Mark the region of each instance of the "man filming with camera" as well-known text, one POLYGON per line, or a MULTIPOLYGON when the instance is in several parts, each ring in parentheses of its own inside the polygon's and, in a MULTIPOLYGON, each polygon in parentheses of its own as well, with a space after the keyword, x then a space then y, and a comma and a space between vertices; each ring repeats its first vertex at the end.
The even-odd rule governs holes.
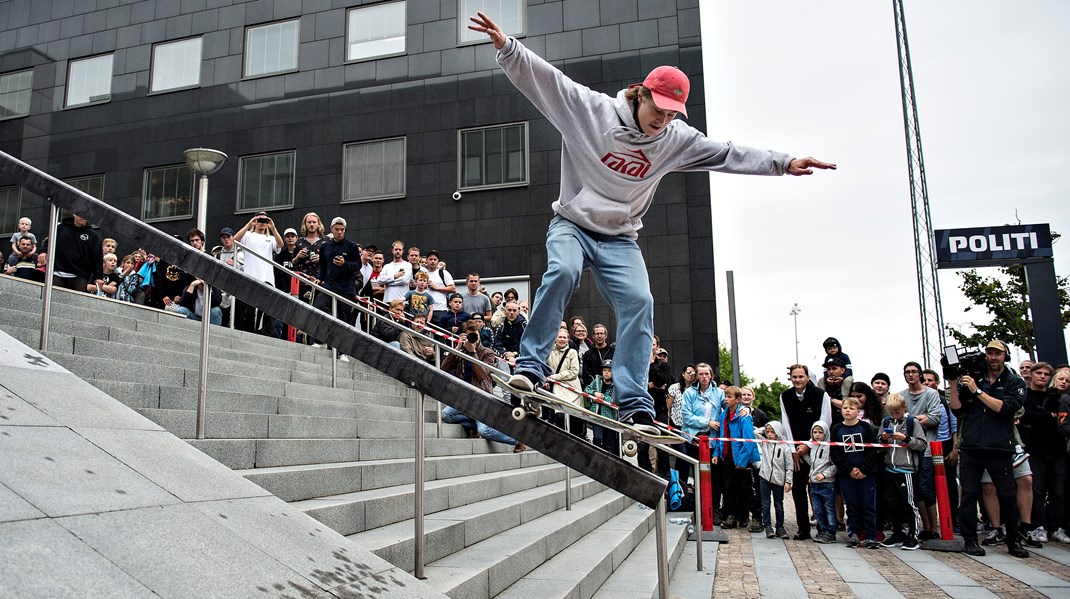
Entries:
POLYGON ((1001 518, 1006 528, 1006 541, 1010 555, 1024 559, 1030 555, 1022 546, 1018 532, 1019 525, 1015 483, 1012 472, 1012 458, 1015 450, 1014 415, 1023 405, 1026 389, 1025 382, 1006 367, 1009 347, 1001 341, 993 340, 986 346, 982 366, 979 356, 965 356, 960 367, 957 362, 945 368, 945 377, 950 383, 950 405, 959 422, 960 446, 959 479, 961 487, 960 526, 965 543, 964 552, 976 556, 983 556, 986 551, 977 544, 977 512, 981 491, 981 475, 987 470, 996 488, 1001 518))

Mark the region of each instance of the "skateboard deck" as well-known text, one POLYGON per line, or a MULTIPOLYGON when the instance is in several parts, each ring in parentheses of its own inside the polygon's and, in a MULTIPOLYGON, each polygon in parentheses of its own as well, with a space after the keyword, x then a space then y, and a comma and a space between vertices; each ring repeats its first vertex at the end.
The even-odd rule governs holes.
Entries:
POLYGON ((622 452, 628 457, 633 457, 638 452, 638 441, 650 444, 671 445, 686 443, 685 439, 667 431, 662 431, 662 434, 652 434, 635 428, 627 424, 600 415, 559 398, 542 388, 538 388, 534 391, 529 391, 512 386, 508 382, 508 378, 496 372, 490 374, 500 386, 515 397, 521 398, 521 405, 515 403, 511 416, 518 421, 528 416, 529 408, 537 412, 540 406, 545 406, 595 425, 618 432, 622 435, 622 452))

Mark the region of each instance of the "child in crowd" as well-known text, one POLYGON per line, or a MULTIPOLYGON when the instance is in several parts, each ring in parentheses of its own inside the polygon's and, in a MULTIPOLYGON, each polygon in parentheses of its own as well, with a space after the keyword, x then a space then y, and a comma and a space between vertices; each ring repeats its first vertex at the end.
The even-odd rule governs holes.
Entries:
POLYGON ((921 514, 915 502, 919 492, 919 482, 916 474, 921 453, 925 451, 926 443, 922 425, 907 411, 905 398, 897 392, 890 395, 885 404, 889 414, 882 422, 881 442, 898 445, 885 452, 885 476, 887 483, 884 487, 890 491, 884 495, 886 510, 895 526, 893 534, 881 543, 884 547, 900 546, 902 550, 915 550, 919 548, 917 536, 921 526, 921 514))
MULTIPOLYGON (((791 491, 791 483, 794 472, 793 463, 793 447, 790 442, 764 442, 759 444, 760 460, 759 472, 760 476, 762 515, 763 524, 767 539, 776 537, 787 539, 788 535, 784 527, 784 519, 783 498, 785 493, 791 491), (771 496, 776 518, 776 528, 774 532, 770 516, 770 498, 771 496)), ((767 424, 764 430, 765 438, 770 441, 781 441, 783 437, 783 426, 778 420, 767 424)))
MULTIPOLYGON (((720 525, 724 530, 747 525, 750 511, 749 506, 751 495, 751 469, 761 465, 761 457, 755 443, 740 441, 723 442, 714 442, 712 456, 713 464, 722 463, 723 491, 725 511, 729 513, 720 525)), ((722 437, 754 439, 754 430, 749 410, 741 409, 742 391, 739 387, 730 386, 724 390, 725 398, 725 406, 721 413, 720 429, 722 437)))
POLYGON ((429 274, 425 271, 418 271, 414 276, 414 281, 416 286, 415 290, 406 292, 404 299, 406 311, 414 315, 421 314, 429 317, 433 301, 432 297, 427 291, 429 280, 429 274))
POLYGON ((825 544, 834 543, 836 539, 837 522, 836 521, 835 480, 837 469, 831 458, 831 447, 825 443, 829 437, 828 425, 821 419, 813 424, 811 431, 811 441, 806 444, 810 449, 802 458, 810 465, 809 494, 817 523, 818 533, 814 538, 815 542, 825 544))
POLYGON ((17 254, 18 250, 17 245, 19 240, 25 237, 30 239, 33 243, 32 253, 37 254, 37 240, 35 236, 30 230, 32 223, 30 218, 23 217, 18 220, 18 229, 10 238, 12 252, 17 254))
MULTIPOLYGON (((878 448, 870 447, 836 445, 831 450, 831 456, 839 474, 840 488, 847 516, 848 547, 858 547, 861 542, 866 548, 875 549, 881 547, 876 538, 876 475, 881 471, 878 448)), ((856 398, 848 397, 842 401, 841 409, 844 421, 833 426, 830 432, 830 441, 848 444, 877 443, 877 435, 873 426, 859 419, 860 402, 856 398)))
MULTIPOLYGON (((617 408, 605 404, 613 404, 614 388, 612 373, 612 360, 603 360, 601 374, 593 379, 585 389, 586 393, 605 403, 586 400, 588 409, 595 413, 613 420, 617 420, 617 408)), ((619 454, 619 434, 598 425, 593 425, 594 444, 615 455, 619 454)))
POLYGON ((87 291, 94 294, 114 298, 122 281, 122 277, 117 270, 117 258, 115 254, 111 253, 107 253, 103 257, 102 271, 94 274, 93 281, 87 285, 87 291))

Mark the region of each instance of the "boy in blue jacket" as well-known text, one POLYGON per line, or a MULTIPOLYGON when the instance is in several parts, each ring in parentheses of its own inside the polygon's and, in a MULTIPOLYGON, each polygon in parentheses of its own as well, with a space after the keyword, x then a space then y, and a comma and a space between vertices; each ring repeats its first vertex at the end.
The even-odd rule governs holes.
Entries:
MULTIPOLYGON (((717 441, 712 443, 713 447, 712 460, 714 464, 722 463, 724 510, 727 514, 720 526, 725 529, 734 528, 738 525, 746 525, 750 511, 751 485, 751 469, 760 465, 761 460, 756 443, 741 441, 717 441)), ((721 415, 720 427, 721 437, 737 439, 754 439, 754 430, 749 410, 741 405, 742 391, 739 387, 731 386, 725 389, 725 407, 721 415)))

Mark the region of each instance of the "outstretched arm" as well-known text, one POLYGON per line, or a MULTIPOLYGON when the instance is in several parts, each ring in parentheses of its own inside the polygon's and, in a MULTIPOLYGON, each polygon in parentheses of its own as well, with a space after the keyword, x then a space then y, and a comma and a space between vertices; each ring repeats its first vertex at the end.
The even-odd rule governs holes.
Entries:
POLYGON ((836 164, 823 162, 810 157, 792 159, 788 166, 787 173, 796 176, 808 175, 813 174, 813 168, 835 170, 837 168, 836 164))
POLYGON ((498 25, 482 12, 477 12, 476 16, 469 18, 473 24, 468 25, 469 30, 485 33, 489 36, 496 49, 501 50, 505 43, 506 37, 498 25))

